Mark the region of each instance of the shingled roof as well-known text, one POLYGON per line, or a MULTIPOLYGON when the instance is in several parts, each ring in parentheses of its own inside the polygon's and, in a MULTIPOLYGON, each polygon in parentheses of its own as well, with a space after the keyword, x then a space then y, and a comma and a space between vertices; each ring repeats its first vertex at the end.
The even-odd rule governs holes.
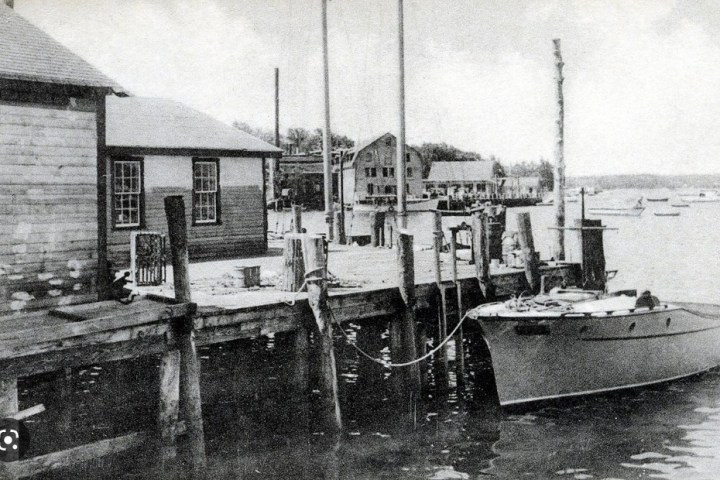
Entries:
POLYGON ((106 146, 111 147, 118 147, 165 150, 182 149, 255 153, 270 157, 281 157, 282 150, 247 133, 173 100, 161 98, 107 96, 106 113, 106 146))
POLYGON ((443 161, 433 162, 431 168, 429 175, 425 182, 466 182, 489 181, 493 180, 493 162, 481 160, 483 161, 443 161))
POLYGON ((122 92, 122 88, 95 68, 18 14, 0 1, 0 79, 16 80, 89 87, 101 87, 110 88, 122 92))

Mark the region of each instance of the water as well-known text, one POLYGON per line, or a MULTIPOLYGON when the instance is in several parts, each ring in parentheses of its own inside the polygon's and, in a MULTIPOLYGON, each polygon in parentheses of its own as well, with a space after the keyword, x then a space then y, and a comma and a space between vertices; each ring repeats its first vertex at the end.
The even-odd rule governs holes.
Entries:
MULTIPOLYGON (((316 421, 317 393, 311 393, 307 403, 287 391, 288 359, 279 337, 225 344, 201 349, 203 406, 211 478, 299 478, 418 479, 489 478, 627 479, 646 478, 683 479, 720 479, 720 370, 664 385, 531 407, 517 412, 500 412, 489 386, 493 385, 480 338, 468 333, 466 348, 470 351, 467 386, 462 390, 434 391, 415 405, 396 404, 389 374, 368 366, 340 335, 336 338, 341 403, 346 433, 338 439, 322 431, 316 421), (239 352, 250 349, 251 366, 238 371, 239 352)), ((610 289, 647 288, 660 298, 716 303, 720 272, 717 248, 720 243, 720 230, 712 225, 720 215, 719 204, 696 204, 681 210, 681 217, 655 217, 652 212, 671 208, 664 204, 651 204, 640 218, 603 217, 603 223, 620 230, 604 234, 608 269, 620 269, 610 289)), ((137 430, 151 424, 156 406, 156 359, 149 358, 124 366, 90 367, 73 372, 71 398, 59 404, 56 384, 50 376, 21 383, 21 408, 43 401, 49 409, 29 424, 36 454, 137 430)), ((158 478, 162 477, 150 467, 151 456, 139 454, 93 464, 56 474, 50 478, 158 478)), ((510 210, 507 227, 513 229, 516 211, 531 211, 537 249, 545 256, 550 250, 552 206, 510 210)), ((430 214, 411 214, 410 229, 417 231, 416 244, 429 243, 430 214)), ((588 198, 588 206, 602 204, 612 197, 630 197, 644 192, 611 192, 588 198)), ((322 231, 322 214, 310 213, 304 218, 309 231, 322 231)), ((568 219, 579 216, 580 204, 568 204, 568 219)), ((348 326, 351 336, 367 328, 367 323, 348 326)), ((568 246, 569 258, 577 260, 577 244, 571 241, 568 246)), ((445 217, 446 225, 468 219, 445 217)))

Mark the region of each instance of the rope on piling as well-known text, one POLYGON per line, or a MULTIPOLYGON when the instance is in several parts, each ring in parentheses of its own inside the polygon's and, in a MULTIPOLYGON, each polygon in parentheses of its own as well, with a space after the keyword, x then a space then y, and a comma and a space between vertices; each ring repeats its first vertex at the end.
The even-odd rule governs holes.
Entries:
POLYGON ((342 326, 336 318, 332 310, 328 307, 329 311, 334 323, 337 324, 340 330, 348 342, 356 351, 369 360, 382 365, 387 368, 397 368, 410 366, 425 360, 433 355, 447 344, 462 325, 465 319, 468 318, 469 311, 462 317, 453 330, 449 333, 447 337, 434 348, 421 357, 408 362, 398 363, 392 363, 379 358, 374 357, 363 350, 354 343, 352 341, 342 326))
POLYGON ((327 280, 327 278, 323 276, 319 277, 309 277, 317 272, 324 271, 326 267, 319 267, 305 273, 304 278, 305 279, 303 283, 300 287, 294 294, 290 302, 284 301, 284 303, 290 306, 294 306, 297 300, 298 295, 304 290, 309 282, 316 281, 327 280))

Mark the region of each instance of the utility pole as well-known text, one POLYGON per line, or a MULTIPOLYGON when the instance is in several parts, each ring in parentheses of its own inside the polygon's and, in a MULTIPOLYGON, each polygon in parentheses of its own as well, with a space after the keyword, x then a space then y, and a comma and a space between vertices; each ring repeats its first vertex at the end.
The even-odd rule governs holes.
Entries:
POLYGON ((331 153, 332 149, 330 123, 329 79, 328 55, 327 0, 322 0, 322 24, 323 46, 324 94, 324 118, 323 141, 323 159, 325 216, 327 227, 327 240, 332 241, 334 236, 333 227, 332 175, 331 164, 331 153))
POLYGON ((399 129, 397 141, 396 175, 397 183, 397 214, 398 226, 401 230, 407 228, 407 214, 406 207, 407 203, 406 180, 405 147, 405 99, 404 46, 404 27, 403 0, 398 0, 398 37, 399 69, 399 129))
POLYGON ((564 107, 563 84, 564 80, 562 70, 564 65, 561 54, 560 45, 560 39, 554 39, 554 53, 556 62, 557 74, 557 97, 558 113, 555 156, 556 156, 554 170, 554 198, 553 200, 555 212, 555 242, 553 254, 556 261, 565 261, 564 229, 565 223, 565 173, 564 150, 564 107))

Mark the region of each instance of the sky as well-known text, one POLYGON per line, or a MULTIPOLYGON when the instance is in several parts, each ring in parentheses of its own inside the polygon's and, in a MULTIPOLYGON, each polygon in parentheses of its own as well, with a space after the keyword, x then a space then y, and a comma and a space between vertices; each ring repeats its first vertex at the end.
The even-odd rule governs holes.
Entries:
MULTIPOLYGON (((407 143, 444 142, 508 163, 556 158, 557 85, 552 39, 560 38, 564 63, 565 155, 568 176, 636 173, 685 174, 720 173, 720 4, 712 0, 502 0, 404 0, 407 143)), ((238 120, 257 127, 274 130, 274 68, 280 69, 280 128, 284 132, 291 127, 317 128, 323 125, 321 0, 15 0, 15 10, 136 95, 173 98, 228 123, 238 120)), ((330 0, 328 7, 331 130, 358 140, 398 129, 398 16, 396 0, 330 0)))

